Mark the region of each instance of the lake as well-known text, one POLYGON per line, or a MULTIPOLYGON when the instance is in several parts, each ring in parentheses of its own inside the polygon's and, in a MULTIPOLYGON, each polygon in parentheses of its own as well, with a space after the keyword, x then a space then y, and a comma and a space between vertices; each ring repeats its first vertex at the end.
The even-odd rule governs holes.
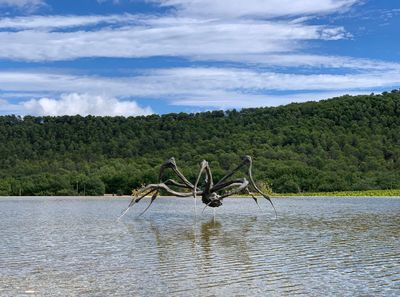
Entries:
POLYGON ((277 220, 266 200, 260 201, 260 211, 252 199, 225 198, 223 206, 217 209, 214 221, 212 209, 207 209, 201 214, 202 207, 199 202, 195 221, 193 199, 167 198, 157 199, 147 213, 138 218, 137 214, 147 206, 147 200, 142 201, 119 221, 115 220, 130 201, 126 198, 34 197, 0 198, 0 296, 372 296, 400 296, 400 199, 392 198, 285 198, 273 199, 278 213, 277 220))

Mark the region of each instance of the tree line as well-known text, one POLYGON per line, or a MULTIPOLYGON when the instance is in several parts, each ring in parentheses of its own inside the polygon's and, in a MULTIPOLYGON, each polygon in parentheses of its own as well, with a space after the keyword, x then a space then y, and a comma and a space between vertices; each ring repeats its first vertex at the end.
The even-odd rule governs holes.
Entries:
POLYGON ((167 158, 174 156, 185 175, 194 182, 202 159, 209 160, 215 179, 221 178, 226 172, 236 166, 243 155, 251 155, 254 160, 254 179, 270 186, 274 192, 303 192, 340 191, 400 188, 400 90, 378 94, 351 96, 347 95, 317 102, 295 103, 285 106, 196 113, 176 113, 135 117, 116 117, 76 116, 42 117, 9 115, 0 117, 0 195, 101 195, 105 193, 126 194, 146 183, 157 182, 158 168, 167 158))

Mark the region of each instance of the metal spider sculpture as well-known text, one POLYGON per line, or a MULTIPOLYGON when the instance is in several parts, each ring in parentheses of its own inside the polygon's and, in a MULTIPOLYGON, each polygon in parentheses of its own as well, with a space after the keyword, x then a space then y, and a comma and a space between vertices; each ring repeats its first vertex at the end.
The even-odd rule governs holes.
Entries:
POLYGON ((214 208, 221 206, 224 198, 233 195, 245 192, 251 196, 259 207, 257 197, 248 189, 251 188, 256 192, 269 201, 273 208, 276 216, 275 208, 269 196, 262 192, 256 185, 252 176, 252 160, 250 156, 245 156, 237 167, 228 173, 216 183, 214 183, 210 167, 206 160, 202 160, 200 172, 194 185, 181 173, 177 166, 174 158, 172 157, 161 165, 159 175, 159 184, 149 184, 143 187, 136 193, 125 211, 121 214, 120 218, 127 213, 130 208, 148 195, 152 195, 150 203, 146 208, 139 216, 146 212, 158 196, 160 190, 164 190, 169 194, 179 197, 194 197, 196 206, 197 197, 201 195, 202 201, 205 205, 204 210, 207 206, 214 208), (172 169, 179 179, 179 182, 173 179, 163 180, 163 176, 165 169, 172 169), (232 179, 232 176, 244 166, 247 166, 247 175, 249 179, 243 178, 232 179), (203 173, 205 173, 204 188, 200 189, 198 186, 203 173), (170 186, 172 186, 186 190, 186 192, 181 192, 171 189, 170 186))

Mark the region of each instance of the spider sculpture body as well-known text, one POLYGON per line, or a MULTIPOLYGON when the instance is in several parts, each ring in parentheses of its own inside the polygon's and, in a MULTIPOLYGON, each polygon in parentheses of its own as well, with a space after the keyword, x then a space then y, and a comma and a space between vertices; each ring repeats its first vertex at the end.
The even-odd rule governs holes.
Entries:
POLYGON ((155 184, 149 184, 137 191, 127 208, 120 217, 121 217, 134 205, 148 195, 152 195, 151 200, 148 206, 140 215, 147 211, 158 195, 161 189, 170 194, 179 197, 194 197, 196 204, 196 198, 200 196, 205 206, 203 210, 207 207, 215 208, 221 206, 224 198, 230 196, 244 192, 250 195, 258 205, 258 201, 254 191, 269 201, 276 213, 274 206, 269 196, 262 192, 256 185, 252 176, 252 160, 250 156, 245 156, 237 167, 228 173, 221 179, 218 182, 214 183, 211 170, 207 161, 203 160, 201 163, 200 170, 196 181, 193 185, 179 170, 173 157, 169 159, 161 165, 159 175, 159 183, 155 184), (176 175, 179 181, 172 179, 163 180, 163 176, 166 169, 171 169, 176 175), (233 175, 243 167, 247 167, 247 175, 248 179, 244 178, 232 178, 233 175), (201 177, 205 174, 204 185, 200 190, 199 185, 201 177), (171 187, 185 190, 183 192, 171 188, 171 187))

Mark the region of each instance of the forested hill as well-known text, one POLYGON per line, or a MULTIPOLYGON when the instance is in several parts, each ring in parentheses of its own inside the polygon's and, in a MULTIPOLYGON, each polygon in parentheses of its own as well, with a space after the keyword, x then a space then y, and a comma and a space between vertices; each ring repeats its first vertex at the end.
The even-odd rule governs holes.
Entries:
POLYGON ((254 173, 256 180, 270 184, 275 192, 325 191, 400 188, 400 92, 396 91, 379 95, 357 96, 346 96, 318 102, 310 102, 270 108, 245 109, 241 111, 218 111, 190 114, 183 113, 140 117, 98 117, 90 116, 34 117, 0 116, 0 195, 60 195, 116 193, 130 194, 132 189, 146 183, 156 181, 159 164, 173 155, 186 176, 193 181, 199 170, 199 164, 202 159, 209 160, 216 180, 239 163, 241 155, 250 154, 254 160, 254 173))

